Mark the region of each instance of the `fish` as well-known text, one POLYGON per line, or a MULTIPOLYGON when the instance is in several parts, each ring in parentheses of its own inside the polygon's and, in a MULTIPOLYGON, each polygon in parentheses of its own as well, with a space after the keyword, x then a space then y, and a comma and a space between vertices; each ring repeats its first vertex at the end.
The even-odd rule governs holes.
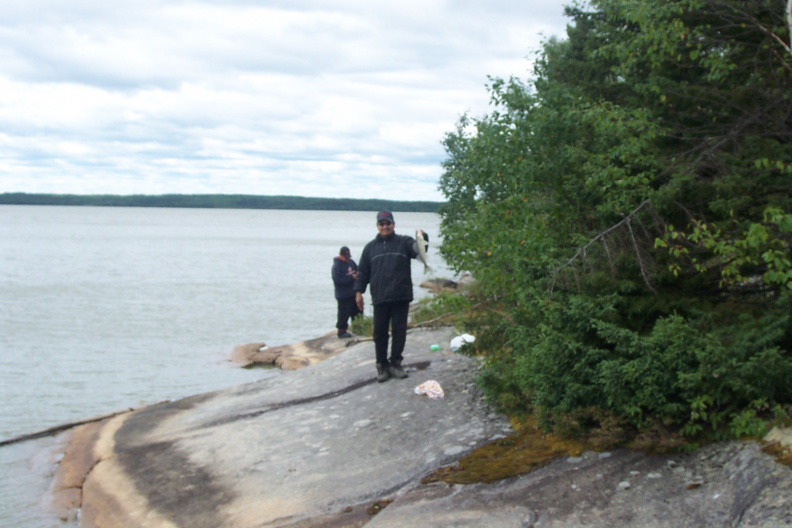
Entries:
POLYGON ((433 269, 428 265, 426 249, 426 242, 424 239, 420 230, 416 230, 416 239, 418 251, 418 258, 424 265, 424 274, 425 274, 433 269))

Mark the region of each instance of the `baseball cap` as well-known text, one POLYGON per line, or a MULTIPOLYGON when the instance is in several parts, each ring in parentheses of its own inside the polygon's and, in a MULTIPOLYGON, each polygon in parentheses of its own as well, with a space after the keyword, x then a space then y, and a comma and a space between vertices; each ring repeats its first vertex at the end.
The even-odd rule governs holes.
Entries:
POLYGON ((391 212, 386 210, 385 210, 378 212, 377 218, 377 222, 381 221, 382 220, 387 220, 391 222, 395 222, 393 216, 391 212))

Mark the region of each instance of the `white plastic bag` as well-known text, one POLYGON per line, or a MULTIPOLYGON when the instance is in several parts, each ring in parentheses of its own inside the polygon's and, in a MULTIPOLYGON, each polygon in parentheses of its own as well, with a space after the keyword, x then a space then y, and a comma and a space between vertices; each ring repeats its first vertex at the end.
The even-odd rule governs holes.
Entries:
POLYGON ((451 340, 450 345, 450 349, 455 352, 466 343, 472 343, 475 341, 475 337, 469 334, 463 334, 456 337, 451 340))
POLYGON ((421 384, 414 389, 415 394, 424 394, 431 399, 444 398, 444 392, 442 388, 438 382, 434 380, 428 380, 421 384))

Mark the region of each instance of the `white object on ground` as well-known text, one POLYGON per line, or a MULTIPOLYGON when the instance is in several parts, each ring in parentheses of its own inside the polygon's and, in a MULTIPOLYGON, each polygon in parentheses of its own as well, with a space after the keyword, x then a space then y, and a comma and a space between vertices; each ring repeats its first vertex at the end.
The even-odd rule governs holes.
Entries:
POLYGON ((431 399, 444 398, 444 392, 442 388, 438 382, 434 380, 428 380, 415 388, 414 391, 417 394, 424 394, 431 399))
POLYGON ((450 345, 450 350, 454 351, 458 350, 462 346, 467 343, 472 343, 475 341, 475 337, 469 334, 463 334, 456 337, 451 340, 450 345))

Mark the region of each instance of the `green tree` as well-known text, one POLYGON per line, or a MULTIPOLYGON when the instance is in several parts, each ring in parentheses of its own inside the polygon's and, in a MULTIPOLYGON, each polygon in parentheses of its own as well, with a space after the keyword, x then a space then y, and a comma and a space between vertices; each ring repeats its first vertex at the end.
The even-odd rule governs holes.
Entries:
POLYGON ((482 295, 499 302, 501 318, 488 320, 489 332, 500 339, 501 352, 492 356, 482 382, 495 400, 535 408, 552 426, 563 416, 594 405, 640 429, 658 423, 693 431, 703 428, 736 432, 737 418, 762 406, 792 403, 792 389, 783 377, 792 375, 792 58, 782 4, 767 0, 651 0, 639 2, 603 0, 565 10, 572 21, 566 41, 548 40, 536 63, 533 83, 492 78, 489 88, 494 111, 478 120, 465 116, 445 140, 447 154, 440 186, 448 201, 441 209, 445 259, 457 269, 472 271, 479 280, 482 295))

